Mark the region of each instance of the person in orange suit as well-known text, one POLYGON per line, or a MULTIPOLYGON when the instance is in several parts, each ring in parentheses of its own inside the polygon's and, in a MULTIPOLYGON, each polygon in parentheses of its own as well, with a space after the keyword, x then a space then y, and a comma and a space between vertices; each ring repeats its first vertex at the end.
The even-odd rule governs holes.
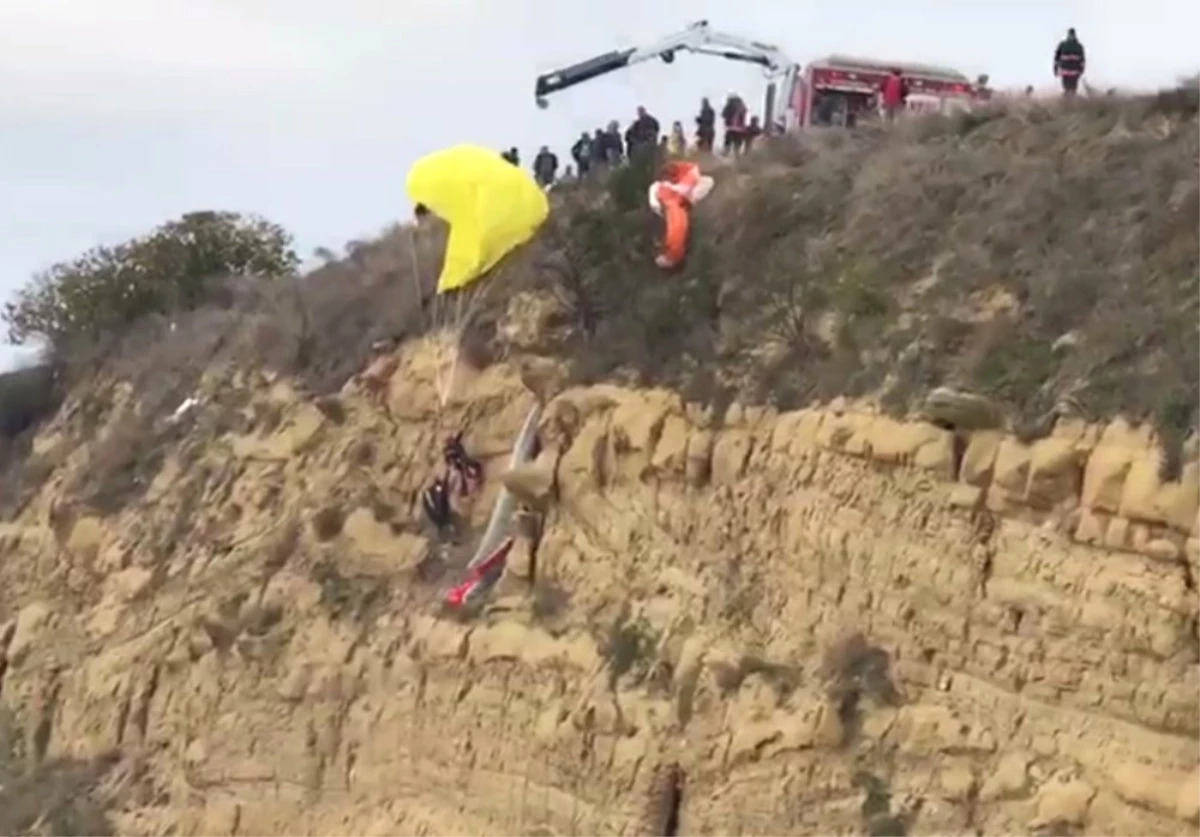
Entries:
POLYGON ((690 231, 690 215, 693 205, 703 199, 712 190, 713 178, 701 174, 698 164, 683 160, 671 160, 664 165, 660 179, 650 185, 649 202, 653 211, 665 219, 665 228, 662 247, 655 260, 656 265, 666 271, 680 267, 686 257, 690 231))

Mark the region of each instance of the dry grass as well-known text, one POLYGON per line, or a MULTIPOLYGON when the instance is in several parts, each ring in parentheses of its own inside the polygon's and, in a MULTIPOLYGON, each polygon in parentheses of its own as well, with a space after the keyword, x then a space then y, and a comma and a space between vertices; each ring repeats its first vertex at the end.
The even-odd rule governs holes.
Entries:
MULTIPOLYGON (((719 187, 697 212, 689 265, 669 277, 651 265, 659 222, 642 206, 649 171, 622 170, 610 183, 556 192, 553 217, 537 240, 478 286, 465 340, 476 365, 513 351, 496 330, 513 296, 522 291, 554 300, 534 348, 568 358, 575 381, 611 380, 676 388, 690 399, 721 402, 733 398, 791 408, 837 395, 874 396, 892 413, 907 413, 935 386, 955 383, 999 400, 1017 428, 1034 426, 1062 401, 1096 419, 1121 413, 1154 419, 1166 441, 1178 446, 1197 419, 1200 215, 1196 88, 1150 96, 1029 105, 917 120, 897 127, 811 133, 776 141, 748 160, 715 169, 719 187)), ((430 302, 444 232, 396 227, 374 242, 352 244, 344 257, 292 282, 226 282, 223 302, 169 323, 151 319, 109 345, 72 350, 68 379, 120 378, 134 382, 148 427, 178 405, 212 364, 270 368, 300 381, 317 397, 334 392, 370 358, 375 342, 410 337, 453 318, 430 302)))

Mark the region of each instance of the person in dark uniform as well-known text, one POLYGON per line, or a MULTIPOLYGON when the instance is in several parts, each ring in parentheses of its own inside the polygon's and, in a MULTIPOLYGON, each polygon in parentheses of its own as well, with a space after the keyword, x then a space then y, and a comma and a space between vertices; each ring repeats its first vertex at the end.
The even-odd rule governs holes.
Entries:
POLYGON ((1076 94, 1080 80, 1085 70, 1085 51, 1083 45, 1078 39, 1074 28, 1070 28, 1065 39, 1058 44, 1054 54, 1053 68, 1055 75, 1059 77, 1064 95, 1070 98, 1076 94))

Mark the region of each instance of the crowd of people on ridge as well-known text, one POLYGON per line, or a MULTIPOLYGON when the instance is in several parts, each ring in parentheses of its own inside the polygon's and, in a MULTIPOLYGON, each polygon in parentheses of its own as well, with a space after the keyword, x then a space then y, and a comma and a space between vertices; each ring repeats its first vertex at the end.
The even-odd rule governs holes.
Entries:
MULTIPOLYGON (((581 133, 570 148, 570 162, 560 168, 560 158, 547 146, 542 146, 531 163, 534 179, 544 187, 550 187, 556 182, 584 177, 593 172, 612 167, 643 154, 656 154, 663 158, 685 155, 693 150, 713 154, 716 145, 718 117, 723 128, 721 152, 727 155, 738 155, 749 149, 764 130, 759 117, 751 115, 743 99, 735 93, 730 93, 718 115, 707 96, 702 99, 690 137, 682 122, 676 120, 665 133, 658 119, 640 106, 628 127, 622 132, 619 120, 611 120, 605 127, 581 133)), ((514 147, 502 152, 502 156, 513 165, 521 165, 519 151, 514 147)))
MULTIPOLYGON (((719 114, 706 96, 701 101, 690 137, 682 122, 676 120, 667 132, 662 131, 659 121, 643 107, 638 107, 635 118, 623 132, 618 120, 612 120, 605 127, 582 133, 570 148, 570 162, 562 166, 558 155, 544 144, 530 164, 535 180, 546 189, 563 180, 572 180, 618 164, 638 154, 655 150, 664 159, 693 151, 716 153, 718 117, 723 128, 721 153, 733 157, 751 148, 757 138, 773 127, 761 124, 759 116, 752 116, 741 96, 730 92, 719 114)), ((905 106, 908 96, 908 83, 900 69, 894 69, 872 102, 840 119, 824 110, 819 97, 814 101, 814 124, 851 126, 864 115, 877 113, 890 122, 905 106)), ((1065 96, 1075 96, 1085 69, 1085 50, 1072 27, 1054 51, 1053 72, 1060 82, 1065 96)), ((987 75, 981 75, 975 85, 981 99, 991 98, 987 75)), ((513 165, 521 165, 518 149, 512 146, 501 155, 513 165)), ((1025 95, 1033 95, 1033 87, 1027 87, 1025 95)))

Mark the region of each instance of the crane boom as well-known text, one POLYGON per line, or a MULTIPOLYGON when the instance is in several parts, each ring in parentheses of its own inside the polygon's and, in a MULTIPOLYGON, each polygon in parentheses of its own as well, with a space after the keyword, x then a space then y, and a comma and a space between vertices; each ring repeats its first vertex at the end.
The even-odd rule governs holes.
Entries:
POLYGON ((612 51, 572 65, 537 76, 534 96, 539 106, 545 107, 547 96, 608 73, 656 58, 672 63, 678 51, 709 55, 761 65, 772 76, 794 72, 796 66, 775 46, 712 30, 706 20, 701 20, 648 46, 612 51))

